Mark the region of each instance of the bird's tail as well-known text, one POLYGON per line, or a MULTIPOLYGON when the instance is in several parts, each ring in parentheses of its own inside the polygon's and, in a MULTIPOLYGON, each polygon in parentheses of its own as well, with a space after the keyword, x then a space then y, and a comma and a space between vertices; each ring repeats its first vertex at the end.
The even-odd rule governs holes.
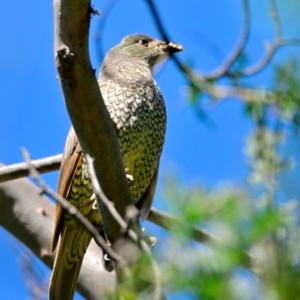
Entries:
POLYGON ((74 230, 69 230, 65 227, 61 235, 61 239, 59 247, 57 251, 52 274, 50 281, 49 292, 49 300, 72 300, 74 295, 80 270, 83 259, 83 257, 91 239, 91 235, 87 231, 82 228, 78 228, 74 230))

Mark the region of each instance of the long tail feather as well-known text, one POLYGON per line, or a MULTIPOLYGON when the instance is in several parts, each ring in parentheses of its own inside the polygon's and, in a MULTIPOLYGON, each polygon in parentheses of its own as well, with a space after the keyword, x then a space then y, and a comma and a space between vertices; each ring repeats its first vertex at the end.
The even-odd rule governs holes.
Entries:
POLYGON ((49 294, 49 300, 72 300, 74 295, 80 270, 83 259, 84 254, 91 240, 91 236, 86 230, 79 228, 69 231, 66 226, 61 235, 61 241, 57 252, 52 274, 50 281, 49 294))

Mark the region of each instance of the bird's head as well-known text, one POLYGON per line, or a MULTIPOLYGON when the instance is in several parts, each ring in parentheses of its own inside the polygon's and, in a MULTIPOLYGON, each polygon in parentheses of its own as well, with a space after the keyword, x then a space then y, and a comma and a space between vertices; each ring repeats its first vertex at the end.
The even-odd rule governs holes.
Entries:
POLYGON ((169 55, 183 50, 183 47, 179 44, 170 42, 166 42, 158 40, 148 36, 140 34, 134 34, 126 37, 116 46, 110 50, 110 55, 114 55, 121 57, 127 57, 131 59, 136 59, 147 63, 151 69, 158 63, 169 55))

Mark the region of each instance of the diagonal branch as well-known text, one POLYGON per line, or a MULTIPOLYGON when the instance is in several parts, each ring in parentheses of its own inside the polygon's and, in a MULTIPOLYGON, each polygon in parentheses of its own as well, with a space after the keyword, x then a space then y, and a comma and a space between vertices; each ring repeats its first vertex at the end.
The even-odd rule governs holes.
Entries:
MULTIPOLYGON (((153 276, 151 284, 153 284, 154 288, 153 296, 153 300, 166 299, 162 291, 161 284, 159 269, 153 259, 151 254, 151 250, 148 244, 139 236, 132 229, 128 228, 128 225, 115 208, 113 203, 107 198, 102 189, 96 177, 95 171, 93 163, 94 160, 87 154, 86 156, 86 160, 88 167, 89 173, 93 186, 94 191, 97 199, 98 205, 100 201, 106 206, 110 213, 120 225, 123 234, 127 234, 134 242, 142 248, 143 252, 151 263, 152 270, 153 276)), ((121 249, 126 249, 126 239, 123 239, 122 242, 121 249)), ((132 258, 128 260, 133 262, 136 258, 132 258)), ((144 271, 142 272, 147 272, 146 266, 144 266, 144 271)), ((135 254, 129 253, 129 257, 135 254)), ((133 220, 128 219, 128 223, 133 220)), ((127 216, 129 215, 129 211, 127 211, 127 216)), ((137 217, 137 214, 134 215, 137 217)))
MULTIPOLYGON (((95 158, 95 169, 96 175, 106 195, 113 201, 116 208, 123 218, 125 215, 125 208, 132 203, 131 195, 128 187, 118 141, 115 129, 103 100, 101 94, 94 72, 90 62, 88 44, 90 19, 92 10, 90 0, 54 0, 55 28, 55 51, 57 67, 67 109, 77 136, 84 153, 88 153, 95 158)), ((120 226, 107 210, 105 206, 100 207, 104 229, 107 237, 112 243, 120 237, 120 226)))
MULTIPOLYGON (((129 190, 121 155, 116 130, 105 105, 90 62, 88 44, 91 8, 91 0, 54 0, 55 16, 55 40, 56 62, 60 80, 68 112, 80 144, 86 157, 89 155, 95 159, 94 166, 97 181, 103 190, 104 194, 112 201, 117 212, 124 220, 126 208, 132 204, 131 194, 129 190)), ((98 201, 102 222, 107 239, 114 245, 122 239, 122 233, 120 225, 111 213, 103 201, 98 201)), ((126 272, 126 268, 116 268, 118 285, 122 284, 122 278, 126 272)), ((151 277, 152 281, 149 285, 151 295, 155 298, 157 287, 155 280, 151 277)), ((141 231, 139 223, 135 222, 134 228, 137 232, 141 231)), ((144 292, 143 286, 135 286, 138 292, 144 292)), ((141 254, 141 248, 137 248, 137 257, 141 254)), ((157 299, 165 299, 161 292, 157 299)))

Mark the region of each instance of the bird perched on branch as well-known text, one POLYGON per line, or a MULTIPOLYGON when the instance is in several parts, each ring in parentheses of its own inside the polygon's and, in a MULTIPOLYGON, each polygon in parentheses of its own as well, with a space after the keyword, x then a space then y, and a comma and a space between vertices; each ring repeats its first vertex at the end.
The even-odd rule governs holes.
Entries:
MULTIPOLYGON (((160 91, 153 77, 153 69, 156 64, 171 54, 182 50, 182 45, 160 41, 144 35, 137 34, 125 37, 121 42, 107 53, 102 65, 99 78, 99 86, 105 103, 118 133, 120 149, 124 165, 128 172, 133 178, 134 184, 130 187, 133 200, 136 205, 141 211, 142 219, 146 218, 152 204, 157 180, 160 158, 165 137, 166 125, 166 111, 164 101, 160 91)), ((67 300, 73 298, 83 257, 91 239, 91 235, 76 218, 63 211, 62 207, 58 204, 51 252, 55 250, 60 235, 61 239, 57 252, 50 284, 49 296, 50 300, 67 300)), ((95 202, 95 197, 83 153, 73 128, 71 128, 65 145, 58 186, 58 193, 72 203, 101 233, 101 217, 95 202)))

